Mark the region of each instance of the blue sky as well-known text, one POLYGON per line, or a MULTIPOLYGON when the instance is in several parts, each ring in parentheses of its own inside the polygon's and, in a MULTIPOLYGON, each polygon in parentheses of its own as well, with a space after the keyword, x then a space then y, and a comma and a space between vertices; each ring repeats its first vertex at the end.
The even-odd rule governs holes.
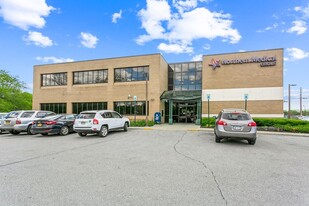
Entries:
POLYGON ((156 53, 161 53, 169 63, 200 60, 202 55, 280 48, 284 48, 284 77, 285 99, 287 99, 287 92, 288 84, 297 84, 291 90, 292 102, 292 109, 299 109, 299 91, 301 86, 303 93, 303 109, 309 109, 309 30, 309 0, 282 0, 278 1, 270 0, 242 0, 234 1, 212 0, 82 0, 26 0, 0 0, 0 68, 5 70, 18 77, 29 85, 27 91, 32 92, 33 72, 33 65, 71 61, 76 61, 156 53))

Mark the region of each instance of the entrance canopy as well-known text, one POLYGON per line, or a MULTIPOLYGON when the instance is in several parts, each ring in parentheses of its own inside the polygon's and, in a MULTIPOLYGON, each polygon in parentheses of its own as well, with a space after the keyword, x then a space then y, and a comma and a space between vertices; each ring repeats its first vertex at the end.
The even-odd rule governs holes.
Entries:
POLYGON ((161 96, 160 95, 160 100, 175 100, 180 101, 197 100, 201 100, 201 90, 192 90, 190 91, 167 91, 163 92, 161 96))

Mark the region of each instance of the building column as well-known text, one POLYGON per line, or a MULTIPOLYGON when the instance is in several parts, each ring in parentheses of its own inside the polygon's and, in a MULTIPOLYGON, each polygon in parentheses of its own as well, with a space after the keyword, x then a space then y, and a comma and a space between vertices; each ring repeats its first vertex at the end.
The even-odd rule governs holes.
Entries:
POLYGON ((198 125, 202 124, 201 123, 201 100, 198 100, 197 103, 197 115, 195 124, 198 125))
POLYGON ((169 100, 169 124, 173 124, 173 100, 169 100))

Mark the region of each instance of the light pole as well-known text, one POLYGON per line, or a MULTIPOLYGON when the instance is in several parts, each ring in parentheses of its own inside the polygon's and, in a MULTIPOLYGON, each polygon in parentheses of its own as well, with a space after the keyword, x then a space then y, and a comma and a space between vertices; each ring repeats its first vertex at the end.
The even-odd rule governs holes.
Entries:
POLYGON ((148 126, 148 76, 149 78, 148 73, 145 73, 146 81, 146 106, 145 104, 146 108, 146 126, 148 126))
POLYGON ((302 117, 302 87, 300 87, 300 117, 302 117))
POLYGON ((288 84, 288 119, 290 119, 291 115, 291 110, 290 112, 291 108, 291 94, 289 93, 291 93, 290 89, 291 91, 291 86, 296 86, 296 84, 288 84))

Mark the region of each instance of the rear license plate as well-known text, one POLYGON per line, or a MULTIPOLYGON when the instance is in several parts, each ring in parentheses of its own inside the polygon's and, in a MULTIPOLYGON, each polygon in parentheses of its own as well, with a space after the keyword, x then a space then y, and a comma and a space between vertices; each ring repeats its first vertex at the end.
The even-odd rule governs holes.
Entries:
POLYGON ((39 127, 41 127, 43 125, 40 123, 36 125, 39 127))
POLYGON ((11 124, 10 123, 10 120, 6 120, 5 123, 7 125, 11 124))
POLYGON ((233 126, 233 130, 241 130, 242 127, 240 126, 233 126))

